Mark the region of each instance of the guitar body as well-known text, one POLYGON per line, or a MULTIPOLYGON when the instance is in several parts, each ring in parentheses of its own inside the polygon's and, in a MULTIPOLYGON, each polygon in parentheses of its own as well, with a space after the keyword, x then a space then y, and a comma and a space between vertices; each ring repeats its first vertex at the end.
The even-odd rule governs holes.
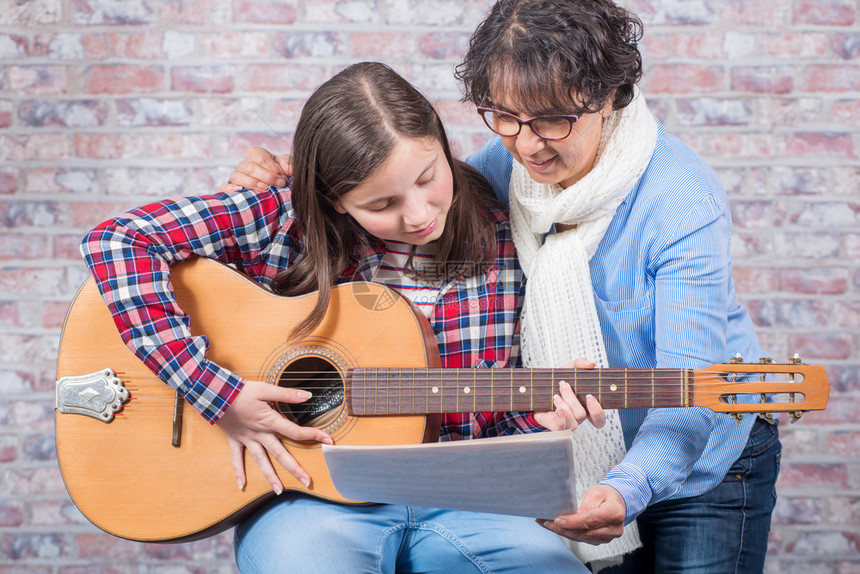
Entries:
MULTIPOLYGON (((226 436, 187 405, 176 424, 176 392, 151 374, 121 340, 111 316, 92 279, 80 289, 67 316, 60 343, 57 368, 58 394, 55 428, 58 459, 64 482, 75 504, 92 523, 109 533, 132 540, 158 542, 191 540, 208 536, 230 527, 274 495, 255 462, 246 456, 247 487, 239 491, 231 466, 226 436), (65 377, 72 379, 109 369, 117 373, 130 398, 109 421, 59 408, 63 400, 87 401, 101 386, 87 382, 61 387, 65 377)), ((206 335, 210 345, 208 359, 244 377, 287 386, 306 387, 305 371, 328 372, 327 381, 336 381, 327 393, 314 393, 318 404, 309 416, 289 409, 299 405, 272 405, 301 424, 323 428, 339 444, 407 444, 437 439, 439 418, 419 415, 352 417, 334 391, 342 392, 342 374, 352 368, 433 367, 440 365, 435 339, 428 323, 409 303, 385 287, 368 283, 351 283, 334 288, 325 320, 311 335, 295 342, 288 339, 293 328, 307 316, 315 301, 315 295, 293 298, 277 297, 240 274, 211 260, 198 259, 173 267, 172 280, 181 307, 190 315, 192 333, 206 335)), ((320 444, 282 439, 292 455, 313 479, 307 490, 284 469, 274 464, 285 487, 344 503, 329 479, 320 444)))

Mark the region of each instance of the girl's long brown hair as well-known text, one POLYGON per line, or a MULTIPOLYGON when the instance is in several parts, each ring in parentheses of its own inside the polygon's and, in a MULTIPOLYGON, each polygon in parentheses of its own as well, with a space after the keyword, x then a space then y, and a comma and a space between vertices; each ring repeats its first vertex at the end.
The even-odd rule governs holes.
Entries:
POLYGON ((408 82, 385 64, 369 62, 352 65, 317 88, 305 105, 297 125, 293 145, 292 203, 304 246, 304 256, 275 277, 277 292, 290 296, 319 291, 319 298, 310 315, 295 329, 294 336, 301 336, 313 330, 324 317, 332 286, 351 263, 351 256, 375 240, 349 216, 337 213, 333 207, 337 200, 360 184, 386 161, 400 138, 433 139, 440 142, 453 173, 453 200, 442 235, 438 241, 436 259, 444 279, 482 273, 494 262, 496 254, 496 227, 483 206, 499 207, 489 185, 479 173, 464 163, 453 159, 443 126, 431 103, 408 82))

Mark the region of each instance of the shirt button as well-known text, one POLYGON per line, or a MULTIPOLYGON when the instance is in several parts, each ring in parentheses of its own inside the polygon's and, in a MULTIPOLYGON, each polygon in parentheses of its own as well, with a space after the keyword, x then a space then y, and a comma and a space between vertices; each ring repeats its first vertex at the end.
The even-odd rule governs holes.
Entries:
POLYGON ((441 333, 443 329, 442 325, 438 324, 437 324, 433 326, 433 330, 436 335, 440 334, 441 333))

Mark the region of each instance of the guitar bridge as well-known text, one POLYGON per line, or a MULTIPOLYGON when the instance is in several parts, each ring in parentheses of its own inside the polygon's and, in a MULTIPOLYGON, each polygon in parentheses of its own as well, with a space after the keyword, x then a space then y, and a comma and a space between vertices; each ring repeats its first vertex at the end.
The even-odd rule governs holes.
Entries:
POLYGON ((89 416, 105 422, 111 422, 115 414, 123 409, 123 404, 128 401, 130 396, 128 391, 112 369, 107 368, 89 374, 73 376, 64 376, 57 381, 56 392, 56 409, 62 414, 77 414, 89 416))

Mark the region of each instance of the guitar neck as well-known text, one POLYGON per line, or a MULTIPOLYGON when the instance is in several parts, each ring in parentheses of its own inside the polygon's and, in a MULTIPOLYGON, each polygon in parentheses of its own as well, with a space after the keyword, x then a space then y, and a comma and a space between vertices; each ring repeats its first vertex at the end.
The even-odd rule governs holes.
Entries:
POLYGON ((684 407, 692 405, 692 379, 696 372, 688 369, 477 369, 353 369, 346 377, 346 400, 351 413, 357 415, 423 414, 489 411, 540 411, 553 409, 553 395, 558 392, 560 382, 567 382, 582 403, 589 394, 596 397, 605 409, 667 407, 684 407))

